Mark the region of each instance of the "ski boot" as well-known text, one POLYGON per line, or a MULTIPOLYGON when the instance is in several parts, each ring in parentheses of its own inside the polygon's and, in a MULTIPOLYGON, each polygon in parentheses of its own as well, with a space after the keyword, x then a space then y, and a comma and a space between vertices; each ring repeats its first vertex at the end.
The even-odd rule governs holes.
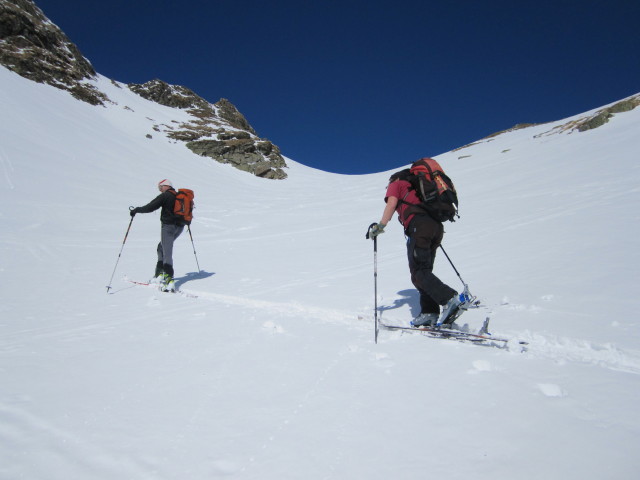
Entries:
POLYGON ((165 263, 163 266, 163 277, 162 290, 165 292, 174 292, 176 291, 174 279, 173 277, 174 273, 173 266, 165 263))
POLYGON ((455 295, 450 299, 444 307, 442 312, 437 322, 436 326, 449 325, 453 324, 456 319, 466 310, 470 308, 476 308, 478 305, 477 297, 471 295, 468 287, 465 283, 463 292, 455 295))
POLYGON ((155 284, 162 284, 164 280, 164 276, 163 263, 162 261, 158 261, 156 265, 154 276, 150 283, 155 284))
POLYGON ((161 287, 163 292, 170 292, 175 293, 176 290, 175 285, 174 278, 165 273, 163 279, 162 287, 161 287))
POLYGON ((410 322, 411 327, 417 327, 434 326, 438 320, 439 317, 437 313, 422 313, 419 315, 410 322))

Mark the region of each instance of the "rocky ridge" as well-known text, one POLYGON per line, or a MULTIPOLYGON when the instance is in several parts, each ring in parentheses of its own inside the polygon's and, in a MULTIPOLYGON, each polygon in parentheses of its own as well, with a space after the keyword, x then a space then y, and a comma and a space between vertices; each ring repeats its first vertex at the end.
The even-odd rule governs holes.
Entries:
POLYGON ((40 83, 45 83, 60 89, 67 90, 76 98, 94 105, 103 105, 108 99, 105 94, 97 90, 88 80, 95 78, 96 73, 90 62, 81 54, 79 50, 57 26, 53 24, 31 0, 0 0, 0 63, 9 69, 28 79, 40 83))
POLYGON ((593 114, 567 123, 556 128, 560 131, 575 131, 582 132, 597 128, 609 122, 616 114, 631 111, 640 105, 640 95, 635 95, 618 102, 610 106, 597 111, 593 114))
MULTIPOLYGON (((143 84, 128 84, 130 90, 146 99, 168 107, 186 110, 193 119, 188 122, 171 125, 154 125, 153 130, 173 140, 185 142, 186 146, 196 154, 209 157, 219 162, 230 164, 239 169, 264 178, 283 179, 288 177, 284 170, 287 166, 279 148, 267 139, 260 138, 245 118, 230 101, 223 98, 213 105, 186 87, 170 85, 160 80, 153 80, 143 84)), ((48 19, 32 0, 0 0, 0 64, 29 80, 50 85, 69 92, 75 98, 95 106, 106 106, 115 104, 94 85, 97 74, 90 62, 60 29, 48 19)), ((148 138, 154 137, 150 132, 148 138)))
POLYGON ((179 124, 177 127, 168 125, 155 125, 154 130, 165 134, 168 138, 185 142, 187 147, 196 154, 209 157, 221 163, 230 164, 237 168, 263 178, 282 179, 288 177, 283 169, 288 167, 278 147, 268 140, 259 137, 246 119, 231 102, 224 98, 213 104, 208 102, 186 87, 171 85, 156 79, 143 84, 129 84, 127 88, 146 99, 169 107, 185 109, 193 119, 188 122, 179 124))
MULTIPOLYGON (((590 115, 581 117, 570 121, 564 124, 555 126, 553 129, 536 135, 536 137, 546 136, 559 133, 583 132, 603 126, 607 123, 617 114, 631 111, 640 105, 640 94, 637 94, 620 101, 608 107, 603 108, 590 115)), ((492 141, 496 137, 502 134, 543 124, 533 123, 522 123, 508 129, 494 133, 482 139, 455 149, 452 151, 459 151, 478 144, 492 141)), ((468 156, 461 156, 460 158, 465 158, 468 156)))

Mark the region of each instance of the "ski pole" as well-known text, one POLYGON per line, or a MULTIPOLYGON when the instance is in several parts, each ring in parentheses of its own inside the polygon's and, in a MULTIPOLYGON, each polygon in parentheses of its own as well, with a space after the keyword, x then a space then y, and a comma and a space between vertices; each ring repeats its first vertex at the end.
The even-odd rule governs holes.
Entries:
MULTIPOLYGON (((460 300, 467 306, 463 307, 459 307, 464 309, 473 308, 477 308, 480 302, 477 301, 477 297, 473 296, 470 291, 468 285, 464 281, 448 255, 441 244, 440 247, 462 283, 464 288, 462 294, 460 294, 460 300)), ((486 326, 482 328, 486 328, 486 326)))
MULTIPOLYGON (((109 293, 109 291, 112 287, 111 286, 112 281, 119 261, 125 244, 134 218, 134 216, 131 216, 131 219, 125 234, 119 254, 115 265, 112 274, 109 284, 106 288, 107 288, 107 293, 109 293)), ((130 211, 135 207, 131 206, 130 205, 129 209, 130 211)))
POLYGON ((467 287, 467 285, 462 278, 460 274, 453 263, 450 258, 441 244, 439 246, 445 255, 447 259, 451 265, 457 275, 463 284, 464 287, 467 287))
POLYGON ((190 225, 187 225, 193 249, 194 254, 198 269, 198 272, 200 272, 199 262, 198 261, 194 243, 193 238, 190 227, 190 225))
MULTIPOLYGON (((374 250, 374 320, 375 324, 374 337, 374 341, 377 345, 377 341, 379 329, 378 325, 377 304, 377 235, 373 236, 374 250)), ((366 238, 367 239, 371 238, 370 232, 373 227, 378 224, 374 223, 369 226, 367 231, 366 238)))

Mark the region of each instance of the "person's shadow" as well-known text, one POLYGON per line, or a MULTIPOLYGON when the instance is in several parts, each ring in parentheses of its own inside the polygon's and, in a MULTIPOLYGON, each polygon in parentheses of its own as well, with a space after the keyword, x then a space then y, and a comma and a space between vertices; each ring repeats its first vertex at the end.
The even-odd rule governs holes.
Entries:
POLYGON ((181 286, 190 281, 194 280, 198 280, 210 277, 216 274, 213 272, 207 272, 202 270, 198 272, 189 272, 182 276, 174 279, 175 285, 178 290, 181 286))
POLYGON ((392 310, 400 308, 405 305, 409 305, 411 312, 412 317, 414 318, 419 315, 421 311, 419 294, 416 289, 410 289, 397 292, 400 298, 395 299, 392 305, 383 305, 378 307, 378 311, 383 312, 388 310, 392 310))

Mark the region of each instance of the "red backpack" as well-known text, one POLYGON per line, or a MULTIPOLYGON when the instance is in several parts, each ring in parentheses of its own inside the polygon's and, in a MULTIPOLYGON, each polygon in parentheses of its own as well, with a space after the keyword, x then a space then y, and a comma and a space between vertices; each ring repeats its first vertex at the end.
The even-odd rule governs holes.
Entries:
POLYGON ((185 225, 190 225, 193 218, 194 201, 194 194, 193 190, 187 189, 180 189, 176 192, 171 190, 176 196, 173 213, 178 218, 183 221, 185 225))
MULTIPOLYGON (((425 157, 413 163, 411 168, 397 173, 398 177, 409 182, 420 200, 421 204, 416 204, 406 211, 406 215, 425 212, 438 221, 455 221, 455 217, 459 217, 458 212, 458 200, 456 190, 452 182, 435 159, 425 157)), ((402 198, 401 202, 408 203, 402 198)))

